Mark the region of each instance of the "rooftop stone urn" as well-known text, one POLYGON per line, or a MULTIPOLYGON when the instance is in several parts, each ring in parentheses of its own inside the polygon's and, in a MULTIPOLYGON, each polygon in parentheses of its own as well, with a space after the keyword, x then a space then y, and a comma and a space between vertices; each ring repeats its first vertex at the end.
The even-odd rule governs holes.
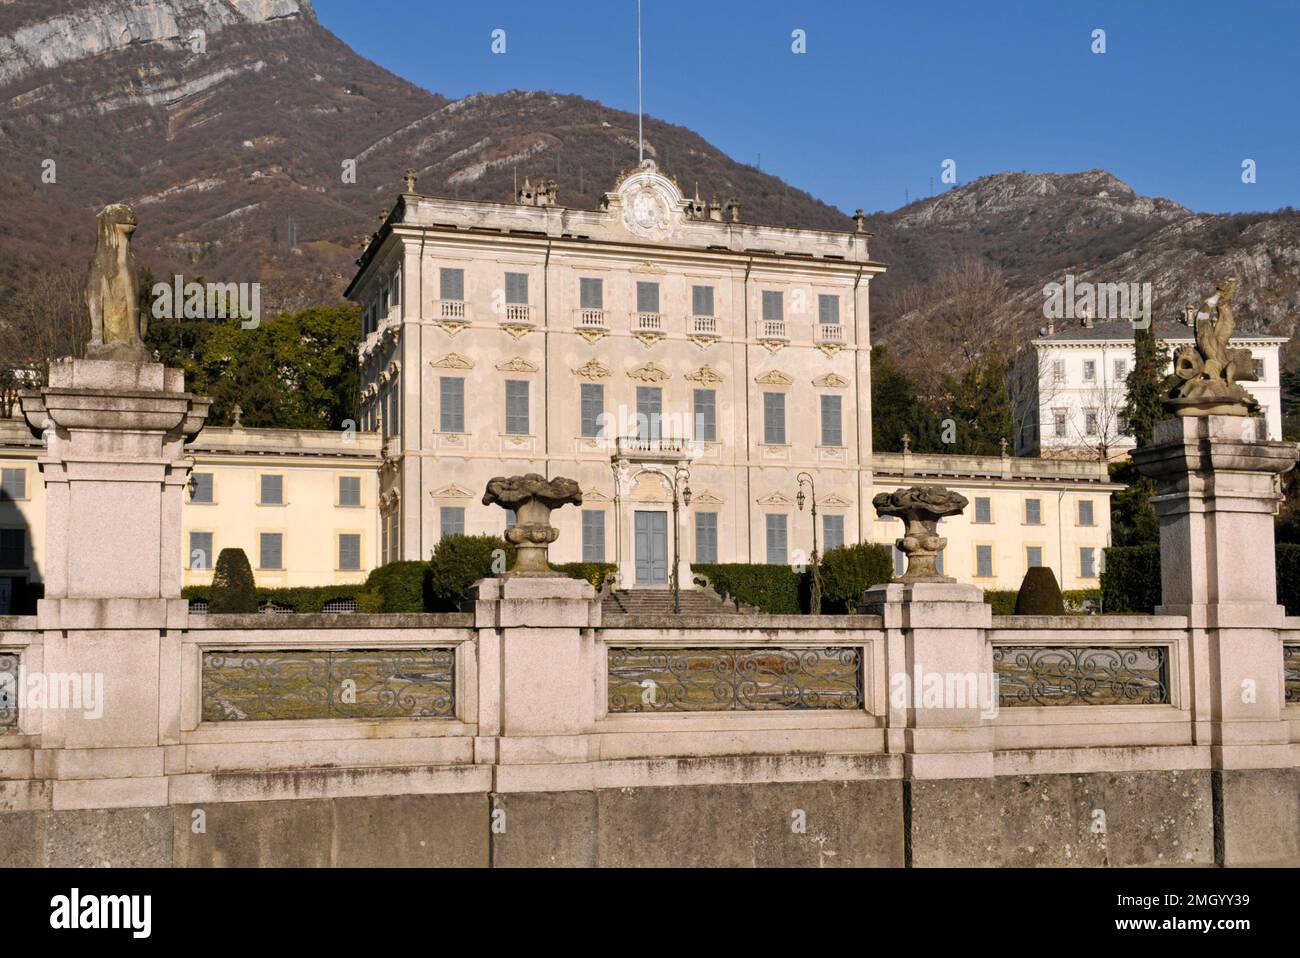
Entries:
POLYGON ((937 523, 941 518, 960 514, 969 502, 964 496, 937 485, 924 485, 878 494, 872 501, 878 515, 901 518, 905 524, 905 536, 896 541, 896 545, 908 558, 908 566, 900 581, 950 583, 955 579, 939 575, 936 566, 936 555, 947 545, 947 540, 937 535, 937 523))
POLYGON ((551 511, 567 504, 582 505, 582 491, 575 480, 559 477, 549 480, 538 474, 528 474, 523 476, 497 477, 489 481, 482 501, 484 505, 496 504, 507 510, 514 510, 517 518, 516 525, 506 530, 505 539, 517 547, 516 562, 506 575, 539 576, 559 576, 550 567, 548 561, 548 546, 558 538, 559 532, 549 521, 551 511))

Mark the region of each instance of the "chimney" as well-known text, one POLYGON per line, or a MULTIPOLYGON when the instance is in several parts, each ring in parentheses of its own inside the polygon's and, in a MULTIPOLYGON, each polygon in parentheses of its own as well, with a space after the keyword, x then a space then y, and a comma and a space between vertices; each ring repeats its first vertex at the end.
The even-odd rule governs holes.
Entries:
POLYGON ((727 209, 730 214, 730 222, 737 224, 740 222, 740 213, 741 209, 740 204, 736 199, 730 199, 727 203, 727 209))
POLYGON ((708 209, 708 218, 712 221, 723 222, 722 205, 715 197, 710 201, 708 209))

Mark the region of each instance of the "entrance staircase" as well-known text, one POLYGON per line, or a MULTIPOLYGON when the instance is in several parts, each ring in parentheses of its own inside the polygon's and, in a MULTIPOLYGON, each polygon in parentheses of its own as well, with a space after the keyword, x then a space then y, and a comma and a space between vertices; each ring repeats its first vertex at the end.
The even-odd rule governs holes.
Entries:
MULTIPOLYGON (((673 595, 671 590, 657 589, 635 589, 609 592, 604 595, 603 613, 608 614, 621 614, 656 617, 673 615, 673 595)), ((683 589, 680 593, 680 615, 702 615, 739 614, 734 602, 724 601, 709 591, 694 589, 683 589)))

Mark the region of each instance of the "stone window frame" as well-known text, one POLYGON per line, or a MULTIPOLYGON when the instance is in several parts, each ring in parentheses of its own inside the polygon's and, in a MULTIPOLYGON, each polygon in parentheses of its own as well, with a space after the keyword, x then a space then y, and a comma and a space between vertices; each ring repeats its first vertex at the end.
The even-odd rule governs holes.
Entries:
POLYGON ((993 496, 990 495, 986 496, 974 496, 972 502, 971 523, 981 525, 992 525, 996 524, 993 496), (987 518, 982 520, 979 517, 979 508, 978 504, 981 500, 987 503, 987 518))
POLYGON ((256 475, 257 488, 256 488, 257 500, 256 504, 260 507, 279 508, 286 507, 289 503, 287 492, 288 492, 287 474, 286 470, 257 470, 256 475), (280 486, 281 498, 280 502, 263 502, 263 483, 264 477, 278 476, 281 481, 280 486))
POLYGON ((1022 517, 1022 525, 1026 526, 1039 527, 1046 525, 1044 517, 1042 496, 1032 496, 1026 495, 1023 500, 1022 517), (1033 522, 1029 521, 1029 503, 1032 501, 1038 503, 1038 522, 1033 522))
POLYGON ((972 542, 972 579, 997 580, 997 557, 996 542, 988 541, 980 542, 972 542), (980 548, 987 548, 989 552, 989 575, 980 575, 979 553, 980 548))
POLYGON ((6 566, 0 565, 7 572, 13 571, 30 572, 30 568, 28 564, 28 557, 32 547, 30 532, 27 523, 8 523, 0 524, 0 530, 19 532, 23 538, 20 544, 20 565, 6 566))
POLYGON ((364 529, 358 528, 356 529, 338 529, 334 531, 334 547, 335 573, 353 573, 365 571, 365 560, 366 538, 364 529), (341 550, 342 538, 346 535, 355 535, 357 539, 357 568, 343 568, 342 563, 342 557, 341 550))
POLYGON ((283 573, 288 571, 286 560, 287 531, 284 527, 267 528, 259 527, 255 532, 257 547, 257 563, 254 571, 283 573), (263 535, 278 535, 280 539, 280 565, 276 567, 263 566, 263 535))
POLYGON ((1096 527, 1096 505, 1094 499, 1082 497, 1076 500, 1075 517, 1075 524, 1077 527, 1088 528, 1096 527), (1083 507, 1087 505, 1089 512, 1089 522, 1083 522, 1083 507))
POLYGON ((1077 550, 1078 566, 1078 578, 1082 580, 1098 580, 1100 576, 1100 550, 1095 546, 1080 545, 1077 550), (1084 565, 1084 551, 1092 552, 1092 575, 1085 574, 1084 565))
POLYGON ((344 472, 335 474, 334 488, 335 492, 335 507, 351 509, 366 508, 364 474, 357 472, 344 472), (357 502, 346 504, 342 502, 342 483, 343 479, 357 479, 357 502))
POLYGON ((760 401, 760 445, 781 448, 790 447, 790 387, 771 385, 765 385, 759 393, 760 401), (770 394, 782 396, 782 435, 780 443, 768 441, 767 404, 766 397, 770 394))
POLYGON ((1029 560, 1029 549, 1039 549, 1039 567, 1047 567, 1046 554, 1046 547, 1045 543, 1036 541, 1030 541, 1022 543, 1022 553, 1026 572, 1031 566, 1029 560))
POLYGON ((32 500, 32 479, 30 466, 24 462, 15 464, 4 464, 0 469, 0 476, 3 476, 3 472, 22 472, 23 494, 20 496, 13 496, 7 493, 0 495, 0 502, 5 501, 19 502, 32 500))
MULTIPOLYGON (((218 494, 219 484, 219 475, 216 469, 207 470, 195 468, 191 471, 191 475, 203 474, 210 477, 212 498, 208 501, 194 500, 189 490, 189 484, 187 484, 185 504, 199 506, 214 506, 220 503, 218 494)), ((258 495, 260 499, 260 478, 258 484, 258 495)))
POLYGON ((187 528, 185 541, 186 551, 184 570, 188 571, 201 572, 211 572, 215 569, 216 558, 218 554, 217 539, 217 530, 204 528, 187 528), (204 568, 194 568, 192 556, 194 552, 192 538, 195 533, 208 535, 210 539, 208 563, 204 568))

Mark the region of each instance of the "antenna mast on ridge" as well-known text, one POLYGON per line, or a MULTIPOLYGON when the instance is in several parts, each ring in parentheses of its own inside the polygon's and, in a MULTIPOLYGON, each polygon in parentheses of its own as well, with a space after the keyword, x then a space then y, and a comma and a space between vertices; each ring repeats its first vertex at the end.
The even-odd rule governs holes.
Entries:
POLYGON ((641 0, 637 0, 637 30, 638 98, 638 159, 639 163, 644 161, 643 114, 642 57, 641 8, 641 0))

